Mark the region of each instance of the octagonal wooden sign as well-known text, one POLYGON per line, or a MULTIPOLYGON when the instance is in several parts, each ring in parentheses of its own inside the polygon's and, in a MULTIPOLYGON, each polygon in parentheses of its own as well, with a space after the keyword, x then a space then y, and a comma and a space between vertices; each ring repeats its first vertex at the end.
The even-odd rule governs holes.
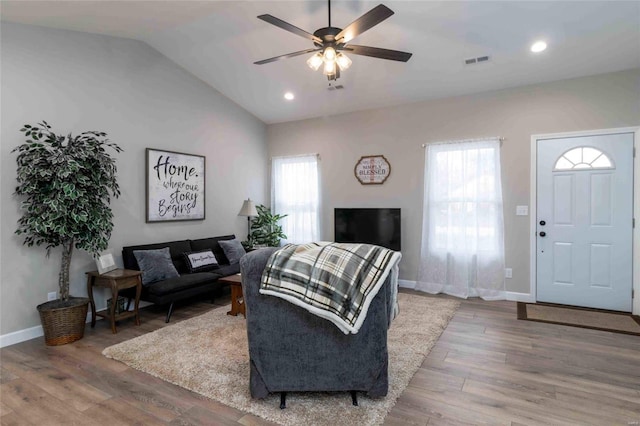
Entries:
POLYGON ((386 158, 382 155, 375 155, 371 156, 364 156, 359 159, 354 168, 354 173, 359 182, 364 185, 383 184, 388 178, 390 176, 391 168, 390 164, 386 158))

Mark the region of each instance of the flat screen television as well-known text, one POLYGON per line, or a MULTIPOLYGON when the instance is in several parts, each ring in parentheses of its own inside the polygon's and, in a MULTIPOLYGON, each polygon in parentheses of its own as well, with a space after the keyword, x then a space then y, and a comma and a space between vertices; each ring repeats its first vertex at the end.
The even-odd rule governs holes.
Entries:
POLYGON ((388 248, 397 251, 401 250, 401 208, 334 208, 334 237, 336 242, 353 243, 364 243, 373 244, 388 248))

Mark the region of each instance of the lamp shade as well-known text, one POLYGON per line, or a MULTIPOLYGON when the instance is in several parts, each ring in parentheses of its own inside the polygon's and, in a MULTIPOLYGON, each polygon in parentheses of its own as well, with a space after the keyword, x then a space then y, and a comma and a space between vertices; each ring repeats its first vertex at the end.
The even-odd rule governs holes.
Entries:
POLYGON ((344 71, 350 67, 352 63, 352 60, 342 53, 338 53, 336 60, 337 65, 341 68, 340 69, 344 71))
POLYGON ((255 207, 255 205, 253 201, 249 199, 245 200, 244 201, 240 211, 237 216, 258 216, 258 213, 255 207))
POLYGON ((316 70, 323 64, 323 57, 320 53, 316 53, 307 60, 307 65, 315 71, 316 70))

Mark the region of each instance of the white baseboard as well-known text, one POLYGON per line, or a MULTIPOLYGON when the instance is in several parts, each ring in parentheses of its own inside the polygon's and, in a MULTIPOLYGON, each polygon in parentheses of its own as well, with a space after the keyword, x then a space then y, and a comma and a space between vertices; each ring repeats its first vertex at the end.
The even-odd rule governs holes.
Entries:
POLYGON ((2 335, 0 335, 0 348, 2 348, 36 338, 43 336, 44 334, 42 326, 33 327, 2 335))
POLYGON ((415 289, 416 283, 415 281, 406 280, 398 279, 398 286, 402 288, 415 289))
MULTIPOLYGON (((43 336, 43 331, 42 326, 37 326, 2 335, 0 335, 0 348, 2 348, 36 338, 43 336)), ((532 297, 529 293, 506 292, 506 300, 513 301, 527 302, 531 303, 535 302, 535 297, 532 297)), ((416 283, 415 281, 398 279, 399 288, 415 289, 416 283)), ((144 302, 140 301, 140 308, 151 305, 153 303, 144 302)), ((88 313, 86 323, 90 322, 90 315, 88 313)), ((102 317, 97 317, 96 320, 102 320, 102 317)))
POLYGON ((506 291, 506 300, 511 301, 533 303, 536 301, 534 296, 529 293, 525 293, 513 292, 506 291))
MULTIPOLYGON (((0 348, 23 342, 29 340, 40 337, 44 335, 43 329, 41 325, 33 327, 27 329, 21 330, 3 335, 0 336, 0 348)), ((90 323, 90 313, 88 313, 85 323, 90 323)), ((102 320, 102 317, 97 317, 96 320, 102 320)))
MULTIPOLYGON (((506 300, 511 301, 527 302, 531 303, 535 302, 535 297, 534 297, 528 293, 523 293, 506 291, 506 300)), ((416 281, 398 279, 399 288, 416 289, 416 281)))
MULTIPOLYGON (((0 348, 2 348, 40 337, 44 335, 43 329, 41 325, 9 333, 0 336, 0 348)), ((151 303, 141 301, 138 308, 142 308, 153 304, 151 303)), ((87 315, 86 323, 91 322, 90 310, 87 315)), ((103 317, 97 317, 96 320, 99 321, 103 319, 103 317)), ((105 308, 96 310, 98 312, 107 309, 105 308)), ((129 310, 133 310, 132 306, 129 310)))

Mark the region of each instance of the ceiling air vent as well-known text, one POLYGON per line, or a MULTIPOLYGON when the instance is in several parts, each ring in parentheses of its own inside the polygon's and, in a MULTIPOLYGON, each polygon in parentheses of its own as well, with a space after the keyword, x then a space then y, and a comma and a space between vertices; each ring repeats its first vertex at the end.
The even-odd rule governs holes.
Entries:
POLYGON ((488 55, 484 55, 486 56, 482 56, 473 58, 468 58, 464 60, 465 65, 470 65, 488 62, 490 58, 488 55))
POLYGON ((329 85, 328 90, 332 91, 335 90, 340 90, 344 89, 344 86, 340 84, 341 85, 329 85))

